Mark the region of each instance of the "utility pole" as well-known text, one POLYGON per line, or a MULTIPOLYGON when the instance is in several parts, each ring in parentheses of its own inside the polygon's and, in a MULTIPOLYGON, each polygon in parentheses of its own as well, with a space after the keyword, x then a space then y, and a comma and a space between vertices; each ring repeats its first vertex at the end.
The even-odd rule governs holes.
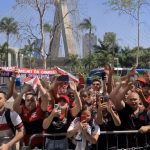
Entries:
POLYGON ((139 51, 140 47, 139 49, 140 45, 140 9, 141 5, 140 0, 138 0, 137 5, 137 29, 138 27, 137 31, 138 29, 137 34, 137 49, 136 60, 136 64, 138 67, 139 61, 139 51))

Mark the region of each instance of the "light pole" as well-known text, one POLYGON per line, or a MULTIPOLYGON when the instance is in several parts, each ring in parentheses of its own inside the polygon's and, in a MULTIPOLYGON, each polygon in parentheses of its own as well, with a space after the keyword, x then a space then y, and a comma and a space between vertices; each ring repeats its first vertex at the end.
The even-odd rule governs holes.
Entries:
POLYGON ((136 61, 136 66, 138 66, 139 62, 139 51, 140 47, 139 49, 140 45, 140 12, 141 4, 141 0, 138 0, 137 5, 137 48, 136 61))
POLYGON ((119 73, 119 69, 118 71, 119 63, 119 58, 115 57, 117 58, 114 58, 114 61, 116 61, 117 72, 117 76, 119 73))

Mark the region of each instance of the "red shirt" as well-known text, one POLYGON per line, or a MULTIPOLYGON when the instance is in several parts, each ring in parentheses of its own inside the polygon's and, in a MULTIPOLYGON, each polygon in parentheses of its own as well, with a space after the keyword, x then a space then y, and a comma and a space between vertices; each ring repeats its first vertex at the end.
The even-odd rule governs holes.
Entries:
MULTIPOLYGON (((21 115, 20 115, 24 124, 25 130, 26 130, 26 134, 23 139, 23 140, 26 146, 27 145, 28 145, 29 140, 30 136, 32 136, 34 134, 41 133, 43 132, 43 128, 42 126, 43 120, 45 116, 45 114, 42 110, 39 102, 36 107, 35 111, 31 112, 24 106, 26 105, 21 105, 22 107, 22 111, 21 115)), ((32 148, 37 147, 35 146, 39 147, 42 147, 43 143, 43 138, 41 137, 37 137, 33 139, 32 144, 32 148)))

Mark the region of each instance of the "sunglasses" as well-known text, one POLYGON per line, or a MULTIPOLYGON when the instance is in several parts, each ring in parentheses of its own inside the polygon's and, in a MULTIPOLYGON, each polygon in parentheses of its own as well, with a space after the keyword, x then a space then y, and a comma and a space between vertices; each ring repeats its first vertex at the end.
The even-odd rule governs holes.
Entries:
POLYGON ((101 84, 98 83, 96 84, 91 84, 94 85, 99 86, 101 84))

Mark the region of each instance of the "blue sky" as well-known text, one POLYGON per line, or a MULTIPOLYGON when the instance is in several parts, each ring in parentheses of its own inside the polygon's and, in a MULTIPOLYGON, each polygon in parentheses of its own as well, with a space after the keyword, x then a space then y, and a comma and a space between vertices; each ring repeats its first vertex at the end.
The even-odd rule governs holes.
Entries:
MULTIPOLYGON (((96 29, 95 33, 97 37, 102 39, 105 32, 115 32, 117 36, 117 40, 120 45, 123 46, 128 46, 133 47, 137 45, 137 27, 136 22, 132 19, 134 18, 127 16, 129 15, 118 15, 118 13, 111 10, 105 5, 102 3, 106 0, 78 0, 79 2, 79 6, 80 20, 84 20, 82 19, 85 18, 91 17, 93 23, 96 27, 96 29)), ((15 0, 0 0, 0 19, 5 16, 10 16, 14 17, 17 21, 22 22, 28 19, 32 16, 32 19, 36 19, 34 18, 35 12, 34 11, 28 8, 24 9, 19 8, 15 9, 11 7, 15 5, 15 0)), ((144 47, 150 47, 150 22, 149 18, 150 10, 150 5, 148 9, 148 7, 144 6, 142 10, 141 20, 140 39, 140 45, 144 47)), ((12 40, 11 41, 12 45, 16 47, 16 42, 18 47, 22 47, 22 43, 17 43, 16 41, 12 40)), ((0 34, 0 39, 1 43, 5 40, 5 36, 2 34, 0 34)), ((52 23, 52 17, 47 18, 47 20, 51 21, 52 23)), ((51 16, 54 14, 52 13, 51 12, 51 16)))

